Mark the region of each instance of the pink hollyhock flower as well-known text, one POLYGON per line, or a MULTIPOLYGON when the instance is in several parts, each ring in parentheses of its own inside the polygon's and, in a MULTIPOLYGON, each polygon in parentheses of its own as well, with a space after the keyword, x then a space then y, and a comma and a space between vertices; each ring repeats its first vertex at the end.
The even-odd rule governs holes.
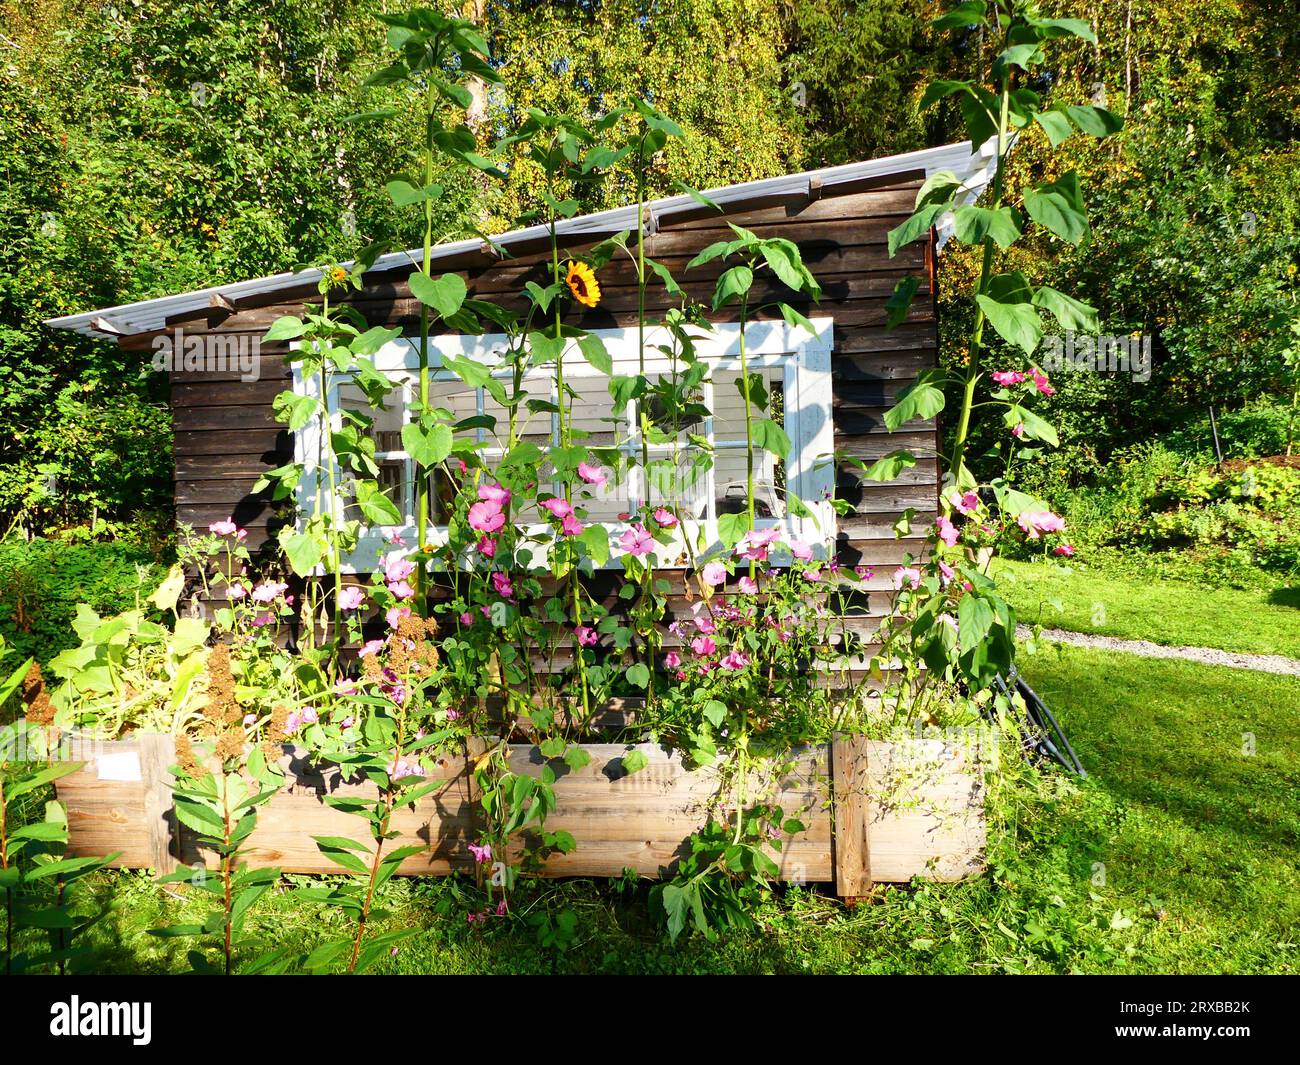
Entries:
POLYGON ((792 539, 789 543, 789 547, 792 555, 795 559, 806 561, 812 560, 813 554, 813 550, 812 546, 800 540, 792 539))
POLYGON ((779 530, 772 528, 763 530, 752 530, 746 533, 737 548, 737 554, 741 557, 751 561, 765 561, 768 556, 768 550, 770 546, 779 536, 779 530))
POLYGON ((231 517, 208 525, 209 532, 219 536, 228 536, 235 535, 238 531, 238 527, 231 517))
POLYGON ((345 611, 353 611, 361 607, 365 600, 364 592, 359 586, 351 585, 345 587, 339 595, 338 600, 338 607, 345 611))
POLYGON ((735 671, 745 668, 750 662, 749 657, 740 651, 734 649, 720 660, 719 665, 724 669, 731 671, 735 671))
POLYGON ((1054 550, 1055 554, 1067 557, 1072 557, 1075 553, 1074 546, 1068 543, 1064 543, 1057 546, 1054 550))
POLYGON ((681 663, 680 655, 675 651, 670 651, 665 654, 663 661, 665 668, 671 670, 677 669, 681 663))
POLYGON ((807 581, 815 583, 819 582, 822 578, 822 571, 818 568, 810 568, 804 572, 803 576, 807 581))
POLYGON ((1035 386, 1040 393, 1046 396, 1050 396, 1054 394, 1055 390, 1049 383, 1048 377, 1035 367, 1032 372, 1033 381, 1035 386))
POLYGON ((690 646, 693 652, 699 656, 712 655, 717 649, 716 640, 711 636, 700 636, 691 641, 690 646))
POLYGON ((1042 533, 1050 533, 1063 531, 1065 527, 1065 521, 1061 516, 1049 511, 1028 511, 1020 514, 1017 519, 1018 524, 1030 540, 1037 540, 1042 533))
POLYGON ((748 576, 742 576, 738 582, 738 587, 740 592, 746 594, 756 594, 758 591, 758 585, 756 581, 748 576))
POLYGON ((938 538, 943 542, 949 546, 955 545, 959 537, 959 532, 955 525, 944 515, 939 515, 935 522, 938 538))
POLYGON ((492 848, 490 844, 484 844, 480 845, 471 843, 467 845, 477 864, 485 864, 491 861, 492 857, 492 848))
POLYGON ((571 504, 561 497, 554 497, 540 502, 539 506, 548 511, 554 518, 561 519, 573 514, 573 508, 571 504))
POLYGON ((480 538, 476 545, 478 552, 486 558, 494 558, 497 551, 497 543, 495 539, 486 536, 480 538))
POLYGON ((577 467, 577 471, 583 480, 589 484, 599 487, 604 485, 609 480, 602 468, 597 465, 585 462, 580 462, 577 467))
POLYGON ((385 616, 387 625, 392 629, 396 629, 402 619, 411 616, 411 609, 406 606, 399 607, 395 606, 387 611, 385 616))
POLYGON ((509 577, 503 573, 498 571, 491 574, 491 582, 496 593, 504 598, 510 599, 514 593, 514 589, 509 577))
POLYGON ((677 517, 670 511, 661 507, 655 509, 653 513, 654 520, 663 528, 673 528, 679 524, 677 517))
POLYGON ((1026 379, 1026 375, 1020 371, 996 371, 991 374, 991 378, 998 384, 1005 387, 1013 386, 1021 383, 1026 379))
POLYGON ((937 564, 945 583, 952 580, 956 575, 956 571, 948 564, 940 560, 937 564))
POLYGON ((619 542, 620 546, 624 552, 635 557, 644 557, 652 551, 654 543, 653 538, 643 524, 638 523, 623 533, 619 542))
POLYGON ((705 584, 714 587, 722 585, 726 580, 728 574, 726 566, 722 563, 717 561, 713 561, 705 564, 701 572, 701 577, 705 584))
POLYGON ((255 586, 252 591, 252 600, 263 604, 272 602, 287 590, 288 584, 281 582, 271 582, 267 581, 255 586))
POLYGON ((360 653, 362 657, 373 654, 377 655, 382 652, 385 646, 385 641, 378 639, 373 639, 366 642, 361 648, 360 653))
POLYGON ((570 513, 563 518, 561 525, 561 531, 564 536, 577 536, 582 534, 584 530, 584 525, 574 514, 570 513))
POLYGON ((245 585, 238 583, 232 583, 227 590, 228 599, 241 599, 248 594, 248 589, 245 585))
POLYGON ((893 583, 896 589, 902 589, 906 587, 917 588, 921 581, 921 575, 918 569, 911 567, 900 567, 894 573, 893 583))
POLYGON ((962 513, 966 515, 970 515, 976 512, 980 502, 978 494, 974 491, 967 491, 962 496, 955 506, 962 513))
POLYGON ((415 563, 407 559, 397 558, 387 562, 385 568, 385 575, 388 582, 402 581, 410 577, 416 570, 415 563))
POLYGON ((492 504, 499 508, 504 508, 509 502, 511 498, 511 493, 499 485, 490 483, 483 483, 478 488, 477 492, 479 500, 492 504))
POLYGON ((1012 436, 1018 439, 1022 438, 1024 434, 1024 427, 1023 423, 1018 423, 1010 430, 1012 436))
POLYGON ((474 620, 473 614, 467 611, 460 614, 459 619, 460 624, 464 626, 469 626, 473 624, 474 620))
POLYGON ((582 625, 578 625, 575 629, 575 634, 581 646, 588 647, 596 645, 599 639, 597 631, 592 626, 582 625))
POLYGON ((699 614, 694 619, 694 623, 697 630, 702 633, 708 635, 716 632, 716 626, 711 616, 707 614, 699 614))
POLYGON ((469 509, 468 520, 471 528, 484 533, 495 533, 504 527, 505 517, 500 505, 489 501, 481 501, 473 504, 469 509))
POLYGON ((415 594, 415 589, 405 580, 388 583, 388 590, 399 600, 406 600, 412 598, 415 594))

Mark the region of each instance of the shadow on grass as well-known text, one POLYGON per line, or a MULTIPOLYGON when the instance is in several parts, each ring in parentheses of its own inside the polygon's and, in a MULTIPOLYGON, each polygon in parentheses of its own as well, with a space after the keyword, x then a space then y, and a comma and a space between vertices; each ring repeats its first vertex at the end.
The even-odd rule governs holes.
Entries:
POLYGON ((1282 606, 1300 609, 1300 586, 1287 586, 1273 590, 1269 595, 1268 601, 1274 605, 1282 606))

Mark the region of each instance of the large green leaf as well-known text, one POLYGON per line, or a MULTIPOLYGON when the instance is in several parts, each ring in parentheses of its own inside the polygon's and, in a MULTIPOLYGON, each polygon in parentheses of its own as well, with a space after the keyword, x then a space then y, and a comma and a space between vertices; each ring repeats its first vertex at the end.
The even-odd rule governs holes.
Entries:
POLYGON ((915 466, 918 460, 914 454, 906 450, 897 450, 883 457, 864 470, 863 475, 867 480, 882 482, 891 481, 897 478, 903 469, 915 466))
POLYGON ((1071 105, 1066 109, 1069 116, 1083 132, 1099 139, 1119 131, 1123 125, 1123 120, 1104 108, 1090 105, 1071 105))
POLYGON ((728 269, 720 276, 716 285, 713 300, 713 309, 717 310, 731 301, 740 299, 748 293, 753 284, 753 271, 749 266, 738 265, 728 269))
POLYGON ((1036 113, 1033 120, 1044 130, 1052 147, 1057 147, 1073 134, 1074 128, 1065 114, 1055 110, 1036 113))
POLYGON ((928 420, 935 417, 944 407, 944 393, 924 378, 920 378, 899 393, 894 406, 885 413, 884 420, 888 429, 892 432, 897 431, 901 426, 914 419, 928 420))
POLYGON ((937 219, 948 208, 944 203, 930 203, 920 208, 905 221, 888 232, 888 250, 891 258, 896 254, 898 249, 927 235, 937 219))
POLYGON ((1077 173, 1072 170, 1054 182, 1046 183, 1026 192, 1024 198, 1025 210, 1035 221, 1063 239, 1075 245, 1087 234, 1089 228, 1087 216, 1077 173))
POLYGON ((299 338, 305 333, 306 325, 302 320, 293 316, 284 316, 277 319, 262 338, 262 342, 266 343, 299 338))
POLYGON ((1049 286, 1042 285, 1034 292, 1033 303, 1037 306, 1050 312, 1057 320, 1063 329, 1097 334, 1100 327, 1098 313, 1095 308, 1049 286))
POLYGON ((409 284, 413 296, 422 303, 432 308, 441 316, 445 318, 453 316, 461 307, 468 292, 464 279, 457 274, 449 273, 436 278, 430 278, 419 272, 411 274, 409 284))
POLYGON ((1011 245, 1021 234, 1020 224, 1012 208, 1005 206, 995 209, 964 205, 957 208, 954 213, 954 234, 960 241, 970 244, 982 244, 986 238, 992 238, 1003 250, 1011 245))
POLYGON ((763 449, 784 460, 788 457, 792 444, 790 438, 782 427, 770 419, 760 419, 752 423, 752 437, 754 445, 763 449))
POLYGON ((1043 331, 1040 317, 1031 303, 1001 303, 989 295, 981 294, 976 297, 989 322, 1004 340, 1023 349, 1028 354, 1032 354, 1041 339, 1043 331))
POLYGON ((279 543, 293 572, 300 576, 307 576, 319 565, 325 554, 327 546, 323 540, 309 532, 293 532, 286 530, 280 534, 279 543))
POLYGON ((451 452, 453 444, 453 432, 450 426, 441 421, 425 418, 419 421, 406 424, 401 431, 402 448, 422 467, 429 468, 446 459, 451 452))

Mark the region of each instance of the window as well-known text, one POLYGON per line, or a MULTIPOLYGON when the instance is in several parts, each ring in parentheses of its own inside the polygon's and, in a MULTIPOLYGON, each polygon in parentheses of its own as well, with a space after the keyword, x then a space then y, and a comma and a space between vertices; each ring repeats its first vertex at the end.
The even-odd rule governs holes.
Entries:
MULTIPOLYGON (((642 447, 633 403, 616 412, 608 390, 608 378, 590 366, 575 347, 564 358, 565 381, 576 393, 571 418, 576 442, 628 456, 624 477, 612 477, 587 508, 586 521, 604 523, 616 537, 627 525, 619 518, 647 499, 653 504, 670 500, 666 490, 673 482, 693 546, 702 527, 709 545, 715 542, 718 516, 743 511, 746 500, 745 414, 739 387, 739 325, 723 323, 696 344, 697 355, 710 367, 698 397, 710 414, 678 427, 678 438, 648 442, 649 477, 643 478, 640 462, 642 447), (695 463, 690 436, 709 441, 713 464, 695 463)), ((788 535, 816 543, 833 532, 833 511, 825 500, 833 487, 830 356, 832 321, 814 318, 815 333, 780 322, 750 323, 745 331, 749 373, 760 375, 768 398, 766 416, 783 425, 793 445, 786 461, 754 448, 756 516, 758 527, 781 526, 788 535), (790 492, 806 502, 813 517, 792 515, 785 503, 790 492)), ((360 389, 343 378, 334 383, 329 405, 337 426, 346 416, 358 419, 375 441, 380 483, 405 518, 401 526, 368 530, 350 560, 349 570, 369 570, 385 539, 398 534, 410 545, 415 538, 414 464, 402 449, 400 434, 418 380, 416 340, 405 338, 388 345, 375 356, 376 367, 400 382, 382 411, 371 410, 360 389)), ((431 337, 431 402, 463 418, 485 415, 495 418, 503 436, 506 413, 485 390, 469 388, 457 375, 440 367, 443 354, 493 364, 499 361, 500 335, 431 337)), ((552 366, 526 375, 523 388, 533 404, 520 406, 521 435, 545 447, 559 438, 552 366)), ((638 342, 636 329, 597 330, 613 360, 615 375, 638 373, 638 342)), ((297 454, 305 469, 299 500, 307 507, 316 497, 318 438, 311 427, 298 435, 297 454)), ((432 538, 437 541, 439 516, 457 488, 439 471, 430 481, 432 538)), ((653 330, 646 339, 648 377, 672 372, 653 330)), ((476 427, 488 465, 503 453, 489 429, 476 427)), ((685 564, 685 547, 657 551, 659 565, 685 564)), ((318 384, 295 373, 294 388, 313 395, 318 384)), ((337 475, 345 486, 349 475, 345 470, 337 475)), ((608 565, 618 566, 616 551, 608 565)))

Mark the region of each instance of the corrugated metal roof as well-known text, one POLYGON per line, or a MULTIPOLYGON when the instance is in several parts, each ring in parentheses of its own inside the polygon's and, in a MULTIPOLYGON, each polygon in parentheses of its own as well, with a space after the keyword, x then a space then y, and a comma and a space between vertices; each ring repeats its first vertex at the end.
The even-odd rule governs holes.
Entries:
MULTIPOLYGON (((973 202, 992 178, 996 163, 996 142, 992 139, 973 152, 969 141, 881 158, 707 190, 705 195, 723 207, 739 208, 750 202, 809 193, 819 186, 822 196, 835 195, 836 186, 853 186, 870 179, 923 170, 927 177, 943 169, 956 173, 966 187, 965 202, 973 202)), ((47 327, 72 330, 88 336, 130 335, 163 329, 171 317, 203 311, 222 298, 231 302, 315 283, 321 276, 318 270, 312 269, 227 284, 46 320, 47 327)), ((594 239, 636 227, 637 211, 634 205, 558 221, 556 229, 560 238, 587 237, 594 239)), ((659 226, 671 224, 674 216, 698 213, 701 205, 685 194, 649 202, 646 207, 659 226)), ((548 236, 547 226, 539 225, 509 232, 492 239, 507 250, 548 236)), ((476 238, 440 245, 433 253, 435 263, 480 250, 485 242, 476 238)), ((416 263, 423 251, 418 249, 382 255, 371 269, 375 271, 398 269, 416 263)), ((950 216, 938 225, 941 245, 951 232, 950 216)))

